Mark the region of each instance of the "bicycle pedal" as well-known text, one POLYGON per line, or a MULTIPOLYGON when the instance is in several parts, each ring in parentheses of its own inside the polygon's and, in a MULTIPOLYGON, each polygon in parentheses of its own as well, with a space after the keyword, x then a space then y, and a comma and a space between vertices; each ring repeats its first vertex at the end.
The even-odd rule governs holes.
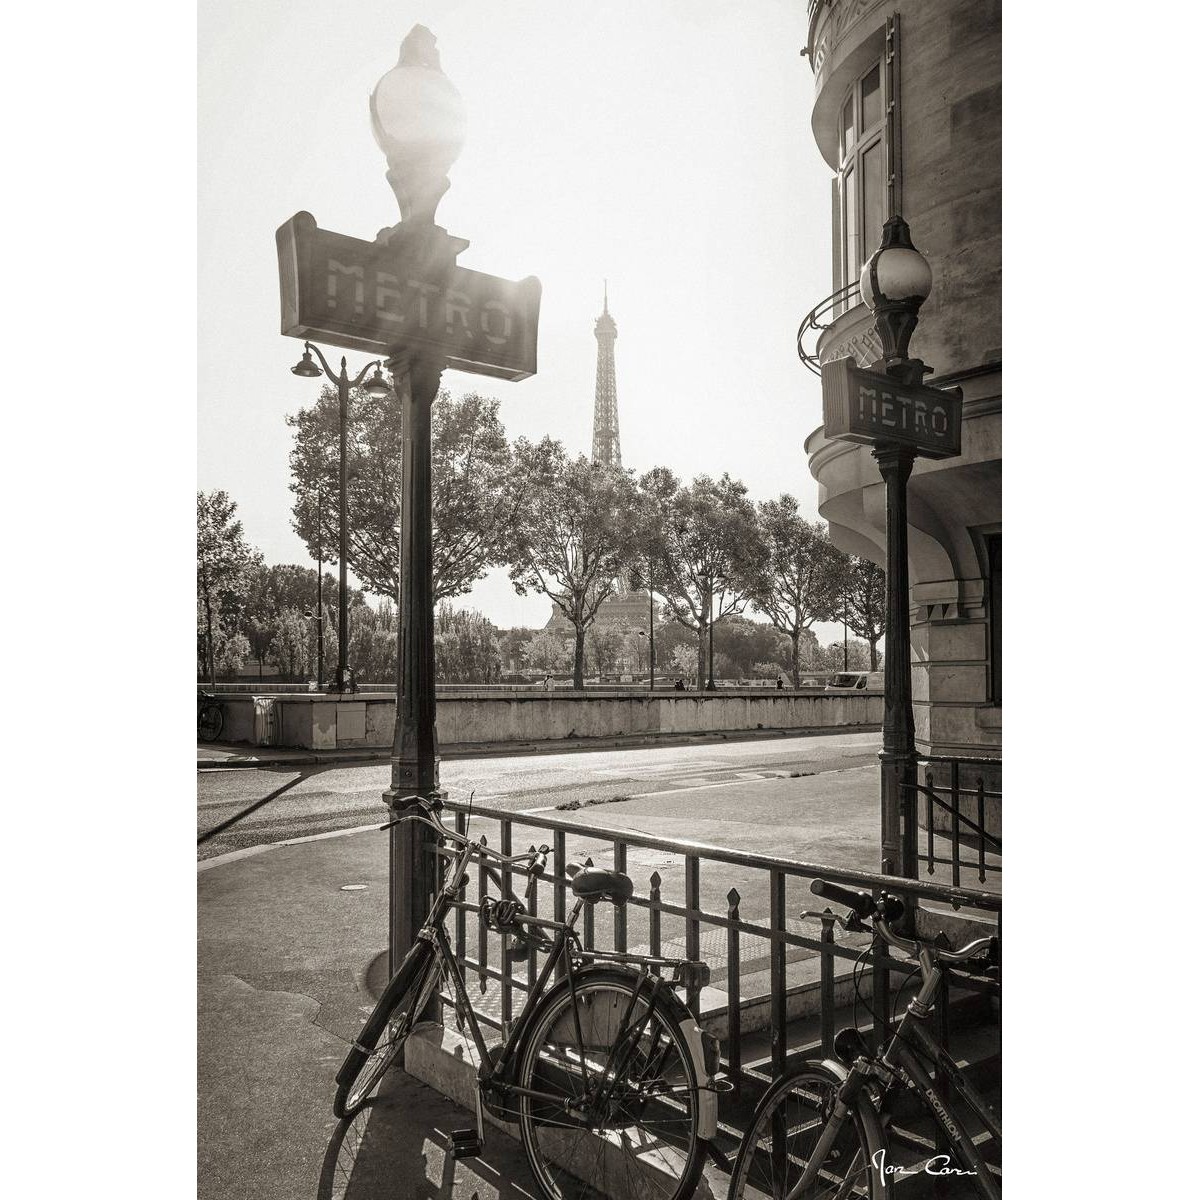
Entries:
POLYGON ((456 1160, 479 1156, 483 1149, 483 1141, 474 1127, 461 1130, 454 1130, 450 1132, 451 1144, 451 1154, 456 1160))

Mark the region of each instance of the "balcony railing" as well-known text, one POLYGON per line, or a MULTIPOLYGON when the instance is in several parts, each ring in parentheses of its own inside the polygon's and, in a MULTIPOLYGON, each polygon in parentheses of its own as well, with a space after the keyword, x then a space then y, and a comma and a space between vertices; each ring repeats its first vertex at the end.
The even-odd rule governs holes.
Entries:
MULTIPOLYGON (((891 958, 882 943, 872 951, 869 935, 858 935, 858 944, 834 943, 832 919, 800 921, 798 912, 822 908, 807 886, 817 877, 856 888, 899 894, 913 908, 920 899, 972 910, 977 918, 1000 920, 1001 897, 985 891, 907 879, 654 836, 631 830, 580 824, 553 817, 472 806, 471 825, 487 824, 503 854, 512 854, 518 829, 523 843, 535 831, 551 831, 553 860, 525 903, 532 914, 539 912, 539 895, 550 903, 554 920, 564 920, 568 907, 568 862, 595 855, 628 874, 631 849, 650 870, 648 878, 634 875, 635 893, 626 906, 589 905, 584 908, 581 935, 584 950, 630 952, 702 959, 710 964, 712 985, 703 994, 694 986, 685 997, 691 1010, 720 1036, 727 1071, 738 1090, 750 1078, 759 1085, 782 1070, 788 1050, 788 1021, 802 1012, 818 1014, 822 1053, 832 1053, 836 1008, 846 1001, 853 974, 869 965, 869 982, 853 980, 875 1018, 875 1035, 882 1036, 893 997, 892 973, 911 978, 912 963, 891 958), (744 1061, 745 1035, 757 1029, 770 1029, 770 1065, 752 1069, 744 1061), (709 882, 721 867, 733 866, 737 885, 725 888, 730 872, 714 884, 709 882)), ((473 898, 454 903, 452 942, 460 968, 480 994, 476 1006, 481 1023, 498 1029, 511 1027, 515 992, 526 995, 537 977, 539 954, 531 946, 522 971, 510 952, 509 938, 488 929, 481 914, 490 883, 486 871, 477 871, 473 898), (499 994, 486 995, 494 982, 499 994)), ((956 987, 993 994, 998 986, 991 979, 966 975, 953 979, 956 987)), ((468 806, 450 801, 458 833, 466 831, 468 806)), ((501 873, 503 886, 518 893, 508 872, 501 873)))
POLYGON ((797 347, 800 359, 808 369, 820 376, 820 360, 818 353, 820 335, 832 326, 839 317, 860 301, 860 288, 857 280, 850 284, 839 289, 823 300, 803 318, 797 334, 797 347))

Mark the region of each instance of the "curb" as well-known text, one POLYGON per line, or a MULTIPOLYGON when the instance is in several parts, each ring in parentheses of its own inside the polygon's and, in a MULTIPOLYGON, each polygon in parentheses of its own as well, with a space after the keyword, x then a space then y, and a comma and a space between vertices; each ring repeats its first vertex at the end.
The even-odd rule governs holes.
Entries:
MULTIPOLYGON (((865 724, 801 729, 779 728, 662 734, 632 735, 625 738, 575 739, 540 742, 464 743, 440 748, 439 757, 444 760, 490 757, 524 756, 673 745, 704 744, 725 741, 746 741, 776 738, 809 737, 847 733, 878 732, 878 726, 865 724)), ((283 756, 266 755, 231 759, 197 759, 197 770, 220 770, 285 766, 342 765, 391 761, 390 749, 376 752, 314 752, 283 756)))

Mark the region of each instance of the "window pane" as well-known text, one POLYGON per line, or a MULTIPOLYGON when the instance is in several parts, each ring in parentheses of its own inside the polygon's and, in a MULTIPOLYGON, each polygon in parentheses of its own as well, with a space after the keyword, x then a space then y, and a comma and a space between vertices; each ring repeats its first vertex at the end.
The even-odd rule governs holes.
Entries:
POLYGON ((849 284, 857 281, 861 263, 859 256, 857 188, 857 177, 853 169, 846 171, 843 182, 843 190, 845 219, 843 227, 843 243, 845 247, 845 282, 849 284))
POLYGON ((860 133, 873 128, 881 121, 881 112, 880 68, 877 64, 863 79, 861 87, 862 95, 861 112, 862 122, 860 128, 860 133))
POLYGON ((855 144, 855 131, 853 113, 853 96, 844 105, 842 117, 842 151, 843 157, 852 150, 855 144))
POLYGON ((862 158, 862 174, 863 238, 864 256, 869 257, 878 246, 881 238, 884 218, 883 143, 881 139, 864 152, 862 158))

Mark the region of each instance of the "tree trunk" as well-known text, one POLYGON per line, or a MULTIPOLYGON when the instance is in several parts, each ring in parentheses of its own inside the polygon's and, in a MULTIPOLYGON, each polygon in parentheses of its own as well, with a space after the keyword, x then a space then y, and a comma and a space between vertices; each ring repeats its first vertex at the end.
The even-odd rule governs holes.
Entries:
POLYGON ((573 684, 574 690, 584 690, 584 644, 585 632, 582 626, 577 625, 575 629, 575 646, 573 684))
POLYGON ((791 683, 793 688, 796 687, 800 672, 799 651, 800 629, 797 627, 791 632, 792 652, 791 660, 792 664, 792 678, 791 683))
POLYGON ((713 627, 714 623, 711 619, 708 625, 708 688, 713 689, 716 685, 713 679, 713 627))
POLYGON ((878 659, 877 650, 878 636, 869 642, 870 664, 870 670, 874 671, 878 669, 878 659))
POLYGON ((701 618, 698 622, 698 644, 696 690, 703 690, 705 681, 704 677, 706 648, 706 631, 708 627, 708 622, 701 618))
POLYGON ((206 642, 207 662, 210 686, 215 689, 215 657, 213 641, 211 603, 206 594, 205 599, 206 627, 206 642))

